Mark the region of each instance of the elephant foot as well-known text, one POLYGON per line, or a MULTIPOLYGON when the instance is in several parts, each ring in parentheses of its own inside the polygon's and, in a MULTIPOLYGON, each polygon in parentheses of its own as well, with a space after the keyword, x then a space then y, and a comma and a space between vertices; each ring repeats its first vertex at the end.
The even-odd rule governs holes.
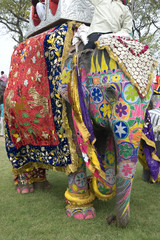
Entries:
POLYGON ((31 184, 25 183, 27 184, 18 183, 17 186, 17 193, 25 194, 34 192, 34 189, 33 184, 31 184))
POLYGON ((142 177, 143 181, 148 182, 150 182, 150 171, 144 168, 143 167, 143 172, 142 177))
POLYGON ((72 217, 78 219, 91 219, 95 217, 96 217, 96 212, 94 208, 92 207, 78 207, 74 208, 66 208, 66 213, 68 217, 72 217))
POLYGON ((34 188, 39 189, 50 189, 51 187, 50 183, 46 180, 42 182, 34 182, 34 188))
POLYGON ((115 223, 116 223, 116 215, 112 214, 106 218, 107 222, 109 225, 115 223))
POLYGON ((129 211, 126 211, 122 216, 122 213, 117 211, 116 216, 116 226, 118 227, 125 228, 128 224, 130 220, 130 216, 129 211))
POLYGON ((123 228, 127 226, 129 222, 129 219, 128 218, 124 219, 125 218, 121 219, 118 219, 116 215, 112 214, 106 218, 107 222, 109 225, 114 224, 118 227, 119 227, 123 228))

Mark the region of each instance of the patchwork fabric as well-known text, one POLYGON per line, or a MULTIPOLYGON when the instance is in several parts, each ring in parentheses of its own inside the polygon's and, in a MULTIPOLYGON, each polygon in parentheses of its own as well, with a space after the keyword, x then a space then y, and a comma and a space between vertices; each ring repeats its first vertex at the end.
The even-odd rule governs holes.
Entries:
POLYGON ((15 50, 12 56, 11 63, 11 69, 5 94, 5 110, 6 132, 6 147, 8 155, 13 167, 13 172, 18 173, 23 172, 23 169, 31 166, 47 168, 51 168, 54 166, 66 166, 71 163, 70 153, 67 139, 64 135, 64 130, 62 127, 62 101, 57 91, 61 69, 61 62, 65 38, 69 24, 64 24, 49 31, 31 38, 20 44, 15 50))
POLYGON ((157 63, 153 58, 150 51, 148 46, 138 41, 132 39, 128 39, 123 37, 106 34, 107 35, 104 34, 98 39, 97 44, 100 49, 106 49, 108 52, 111 58, 113 58, 119 65, 124 72, 129 78, 131 82, 137 89, 139 93, 142 98, 145 98, 150 88, 153 77, 153 71, 157 64, 157 63))

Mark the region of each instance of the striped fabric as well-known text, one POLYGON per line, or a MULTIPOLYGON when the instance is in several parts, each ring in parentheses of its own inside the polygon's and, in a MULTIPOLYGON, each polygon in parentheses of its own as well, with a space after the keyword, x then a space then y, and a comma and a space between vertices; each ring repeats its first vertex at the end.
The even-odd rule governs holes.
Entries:
POLYGON ((155 139, 155 141, 160 141, 160 108, 156 108, 156 109, 149 110, 150 118, 151 116, 151 121, 153 128, 155 139), (159 128, 159 132, 158 130, 159 128))

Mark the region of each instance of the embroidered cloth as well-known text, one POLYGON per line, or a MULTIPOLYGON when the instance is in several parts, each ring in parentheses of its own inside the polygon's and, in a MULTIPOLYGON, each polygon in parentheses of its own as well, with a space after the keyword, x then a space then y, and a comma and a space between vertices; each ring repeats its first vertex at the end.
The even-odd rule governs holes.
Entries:
POLYGON ((13 53, 11 61, 11 68, 8 81, 8 86, 5 93, 5 110, 6 132, 6 147, 8 155, 13 167, 13 171, 17 173, 21 172, 25 166, 25 168, 33 166, 37 167, 50 168, 54 166, 65 166, 71 163, 69 147, 67 138, 64 135, 64 130, 62 127, 62 101, 57 91, 61 69, 61 61, 65 37, 67 32, 68 24, 64 24, 51 30, 31 38, 20 44, 13 53))

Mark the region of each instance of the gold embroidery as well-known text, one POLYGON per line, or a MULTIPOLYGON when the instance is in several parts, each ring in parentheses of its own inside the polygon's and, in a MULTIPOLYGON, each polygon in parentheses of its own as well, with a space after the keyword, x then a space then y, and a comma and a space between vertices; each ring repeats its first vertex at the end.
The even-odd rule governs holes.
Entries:
POLYGON ((31 87, 28 92, 30 94, 28 95, 32 97, 34 101, 28 101, 28 104, 33 104, 29 107, 32 108, 39 106, 43 106, 43 110, 42 108, 41 113, 45 114, 42 116, 44 116, 49 113, 48 104, 48 99, 42 95, 37 92, 35 88, 36 87, 31 87))

